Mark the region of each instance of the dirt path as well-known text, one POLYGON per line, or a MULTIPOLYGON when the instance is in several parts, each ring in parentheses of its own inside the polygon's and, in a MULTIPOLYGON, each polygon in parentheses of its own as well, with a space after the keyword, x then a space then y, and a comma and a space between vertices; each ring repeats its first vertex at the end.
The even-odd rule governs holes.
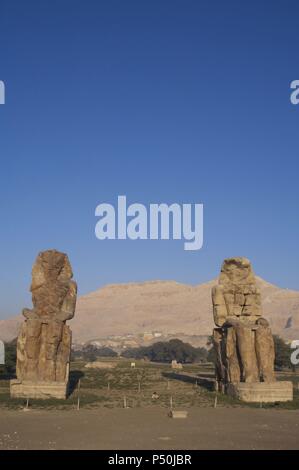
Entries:
POLYGON ((149 408, 147 409, 107 409, 71 411, 12 411, 0 410, 0 450, 5 449, 299 449, 299 415, 298 411, 230 408, 215 409, 211 408, 202 408, 190 409, 188 418, 180 420, 167 418, 165 409, 149 408))

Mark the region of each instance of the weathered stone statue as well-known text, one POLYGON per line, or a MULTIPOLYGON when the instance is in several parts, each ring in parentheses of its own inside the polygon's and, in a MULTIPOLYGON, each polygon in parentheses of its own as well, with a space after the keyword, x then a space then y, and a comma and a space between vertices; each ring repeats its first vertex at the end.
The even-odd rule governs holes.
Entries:
POLYGON ((245 258, 231 258, 224 260, 218 284, 212 290, 212 296, 214 321, 218 328, 214 328, 213 335, 214 346, 216 353, 216 379, 217 389, 247 401, 284 401, 292 399, 292 382, 276 382, 274 372, 274 360, 275 356, 273 336, 267 320, 262 317, 261 295, 256 283, 254 274, 249 260, 245 258))
POLYGON ((17 344, 17 380, 11 380, 11 395, 36 398, 43 398, 50 397, 65 398, 67 394, 71 345, 71 331, 65 322, 74 316, 76 302, 77 286, 72 279, 73 273, 67 255, 54 250, 48 250, 39 254, 33 267, 31 289, 33 306, 32 310, 24 309, 23 314, 26 319, 21 328, 17 344))

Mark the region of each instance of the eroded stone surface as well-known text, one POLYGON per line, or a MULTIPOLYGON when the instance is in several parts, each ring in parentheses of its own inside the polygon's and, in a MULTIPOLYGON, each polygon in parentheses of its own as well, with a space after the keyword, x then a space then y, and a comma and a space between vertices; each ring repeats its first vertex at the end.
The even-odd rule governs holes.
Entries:
POLYGON ((219 279, 219 284, 212 289, 213 311, 215 324, 220 327, 227 321, 236 319, 254 321, 258 319, 262 314, 261 301, 261 295, 256 283, 255 278, 250 261, 246 258, 237 257, 239 258, 231 258, 224 260, 219 279))
POLYGON ((26 319, 21 328, 17 344, 17 378, 20 383, 29 382, 36 385, 40 384, 51 383, 53 389, 53 383, 68 383, 69 363, 71 347, 71 331, 65 322, 74 316, 76 302, 77 286, 72 279, 73 273, 67 255, 54 250, 49 250, 40 253, 37 258, 32 270, 32 281, 31 286, 33 309, 24 309, 23 314, 26 319))
POLYGON ((212 289, 212 294, 214 321, 218 328, 214 328, 213 337, 217 360, 216 369, 216 375, 219 388, 225 392, 228 384, 244 382, 248 383, 275 382, 274 369, 274 346, 273 337, 267 321, 262 317, 261 296, 256 284, 255 277, 249 260, 245 258, 230 258, 224 260, 219 278, 219 284, 212 289))
POLYGON ((280 402, 291 401, 293 398, 293 387, 292 382, 288 381, 278 381, 274 382, 264 382, 228 384, 228 394, 233 397, 243 401, 249 402, 262 403, 280 402))

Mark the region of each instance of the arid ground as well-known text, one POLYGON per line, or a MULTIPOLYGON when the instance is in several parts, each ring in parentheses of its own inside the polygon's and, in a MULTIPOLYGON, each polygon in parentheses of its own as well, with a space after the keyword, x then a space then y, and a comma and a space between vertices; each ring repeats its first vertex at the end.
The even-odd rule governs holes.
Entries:
POLYGON ((32 410, 28 412, 5 410, 0 410, 0 449, 191 449, 299 449, 299 415, 298 411, 283 410, 228 408, 189 408, 189 416, 185 419, 170 419, 163 408, 156 407, 152 409, 106 409, 71 411, 32 410))
POLYGON ((209 365, 195 365, 185 366, 183 371, 172 371, 169 365, 148 363, 143 361, 136 361, 136 368, 131 368, 129 360, 102 360, 102 369, 87 369, 84 363, 76 362, 72 363, 71 380, 71 393, 67 400, 30 400, 28 408, 24 399, 9 399, 9 378, 2 376, 0 382, 0 450, 5 449, 299 449, 299 402, 298 383, 299 377, 297 373, 287 372, 278 374, 277 379, 292 380, 294 384, 294 402, 267 404, 245 404, 221 394, 216 395, 213 389, 213 367, 209 365), (189 413, 186 419, 173 419, 168 416, 171 399, 175 410, 185 410, 189 413), (109 363, 116 365, 108 370, 109 363), (80 409, 78 410, 78 398, 80 398, 80 409), (158 398, 152 398, 155 391, 158 398), (77 389, 80 378, 80 391, 77 389))

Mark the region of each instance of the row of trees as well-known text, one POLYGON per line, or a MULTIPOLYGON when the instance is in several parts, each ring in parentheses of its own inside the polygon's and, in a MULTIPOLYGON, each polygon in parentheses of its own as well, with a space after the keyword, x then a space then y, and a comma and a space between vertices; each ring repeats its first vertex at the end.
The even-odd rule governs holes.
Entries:
MULTIPOLYGON (((170 362, 174 359, 182 363, 190 363, 203 361, 207 361, 208 350, 204 348, 195 348, 189 344, 185 343, 178 339, 173 339, 168 342, 157 342, 150 346, 134 348, 125 350, 122 354, 122 357, 138 359, 147 359, 154 362, 170 362)), ((117 353, 109 347, 98 347, 89 343, 80 350, 72 351, 72 359, 82 359, 89 362, 95 361, 101 357, 116 357, 117 353)))
MULTIPOLYGON (((211 362, 215 362, 215 352, 213 346, 208 350, 204 348, 195 348, 190 345, 191 344, 185 343, 178 339, 174 339, 167 342, 157 342, 150 346, 129 349, 122 353, 123 357, 139 359, 146 358, 151 361, 156 362, 170 362, 174 359, 182 363, 211 362)), ((274 335, 275 359, 274 365, 276 369, 283 368, 294 368, 290 361, 292 351, 289 344, 285 343, 283 339, 277 335, 274 335)), ((207 344, 211 347, 212 339, 210 338, 207 344)))
POLYGON ((114 350, 108 347, 96 347, 95 345, 89 344, 85 346, 80 350, 72 351, 72 358, 75 359, 83 359, 83 360, 88 362, 92 362, 97 360, 97 358, 104 357, 117 357, 118 355, 114 350))
POLYGON ((150 346, 129 349, 122 353, 123 357, 139 359, 147 359, 154 362, 171 362, 172 360, 176 360, 181 363, 192 363, 206 361, 208 353, 207 349, 203 348, 196 348, 178 339, 173 339, 167 342, 157 342, 150 346))
MULTIPOLYGON (((173 360, 183 363, 210 362, 215 362, 215 355, 213 347, 208 350, 202 347, 196 348, 178 339, 173 339, 167 342, 156 342, 150 346, 128 349, 123 352, 122 356, 127 358, 142 359, 147 359, 154 362, 165 362, 169 363, 173 360)), ((88 362, 94 361, 101 357, 117 357, 117 353, 109 347, 98 347, 90 344, 85 346, 80 351, 72 351, 72 359, 82 359, 88 362)), ((274 334, 275 356, 275 368, 293 368, 290 359, 292 351, 289 345, 285 343, 283 339, 274 334)), ((0 372, 7 374, 11 374, 15 373, 16 361, 16 340, 5 344, 5 365, 0 366, 0 372)), ((207 344, 211 344, 211 337, 207 344)))

